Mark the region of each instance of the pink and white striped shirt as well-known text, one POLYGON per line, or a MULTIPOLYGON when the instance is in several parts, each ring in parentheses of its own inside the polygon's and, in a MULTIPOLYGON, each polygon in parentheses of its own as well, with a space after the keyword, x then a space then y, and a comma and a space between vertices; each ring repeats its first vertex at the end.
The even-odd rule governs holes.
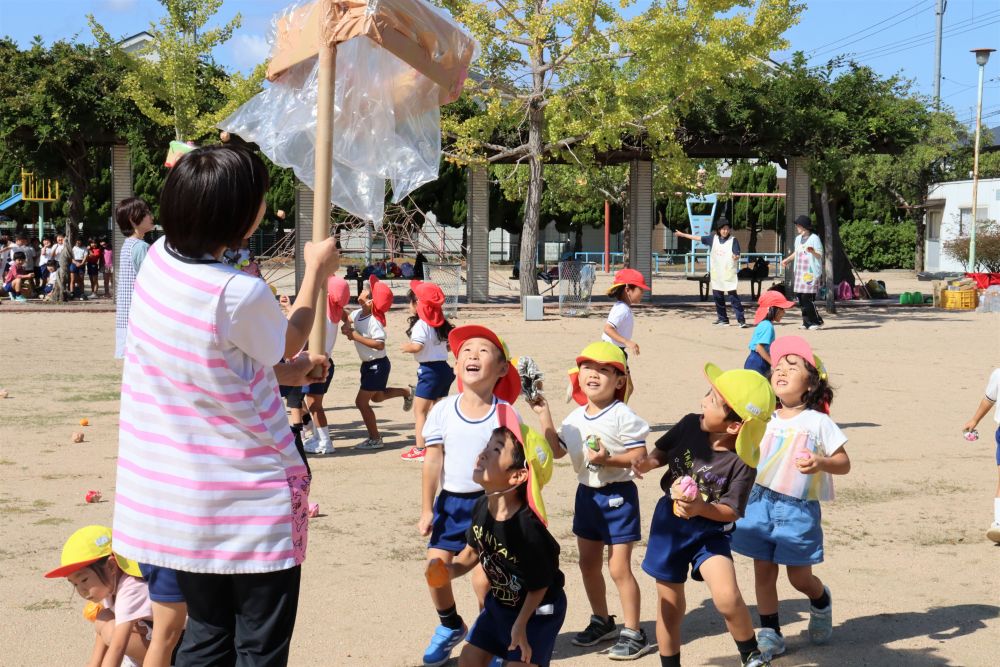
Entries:
MULTIPOLYGON (((295 447, 272 368, 283 352, 278 348, 254 357, 220 334, 231 327, 225 292, 233 281, 257 280, 213 260, 194 260, 177 255, 160 239, 153 245, 137 279, 130 313, 122 387, 118 463, 113 530, 116 552, 137 561, 189 572, 224 574, 261 573, 291 568, 304 560, 307 537, 309 474, 295 447)), ((264 318, 257 326, 273 327, 283 321, 277 303, 271 300, 277 316, 264 318)), ((284 333, 260 331, 262 336, 284 341, 284 333)), ((270 306, 258 299, 257 308, 270 306)))

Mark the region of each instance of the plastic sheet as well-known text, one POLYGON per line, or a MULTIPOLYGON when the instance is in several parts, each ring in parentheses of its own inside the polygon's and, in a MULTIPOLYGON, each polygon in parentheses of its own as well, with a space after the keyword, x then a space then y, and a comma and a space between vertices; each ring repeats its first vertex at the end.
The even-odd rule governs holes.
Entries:
MULTIPOLYGON (((419 186, 437 178, 441 151, 439 104, 458 95, 470 59, 478 53, 478 46, 453 20, 421 0, 373 0, 369 4, 349 2, 345 6, 363 14, 363 20, 345 15, 333 31, 336 40, 347 39, 337 45, 331 203, 380 227, 384 212, 386 180, 392 187, 392 201, 397 203, 419 186), (448 91, 379 44, 392 42, 399 51, 400 34, 408 35, 437 79, 450 82, 448 91), (429 34, 427 26, 435 26, 439 32, 429 34), (398 26, 405 26, 409 32, 400 33, 398 26), (354 26, 350 32, 344 32, 345 26, 354 26)), ((293 169, 296 177, 313 189, 315 185, 315 153, 318 58, 312 57, 287 67, 262 91, 220 124, 220 128, 256 144, 274 163, 293 169)), ((295 37, 288 25, 310 7, 294 4, 275 17, 271 36, 272 50, 281 34, 285 40, 295 37)), ((404 54, 413 62, 421 59, 409 50, 404 54)))

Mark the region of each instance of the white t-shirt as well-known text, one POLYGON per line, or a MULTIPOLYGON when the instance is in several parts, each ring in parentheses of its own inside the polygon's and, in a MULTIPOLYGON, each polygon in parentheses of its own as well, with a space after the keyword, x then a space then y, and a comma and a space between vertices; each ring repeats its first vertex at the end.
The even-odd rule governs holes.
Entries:
POLYGON ((71 250, 73 260, 77 261, 81 261, 85 260, 87 253, 87 249, 84 247, 80 247, 74 246, 71 250))
POLYGON ((424 321, 419 319, 413 326, 410 336, 411 342, 423 345, 422 349, 415 354, 415 360, 419 363, 425 363, 448 360, 448 351, 447 340, 441 341, 435 329, 424 321))
POLYGON ((459 405, 462 393, 444 398, 433 407, 425 423, 422 433, 427 446, 442 446, 443 458, 441 489, 456 493, 469 493, 482 491, 482 487, 471 479, 476 459, 483 450, 499 423, 496 414, 496 406, 505 402, 494 397, 493 406, 485 417, 473 421, 462 414, 459 405))
MULTIPOLYGON (((618 334, 628 340, 632 340, 634 324, 634 317, 631 309, 625 302, 619 301, 612 308, 606 321, 615 328, 618 334)), ((602 340, 616 345, 622 347, 620 344, 605 333, 602 336, 602 340)))
POLYGON ((49 248, 41 247, 40 249, 39 266, 45 266, 49 261, 53 259, 58 259, 54 252, 54 248, 50 246, 49 248))
POLYGON ((64 244, 58 243, 52 244, 52 259, 58 261, 63 252, 64 248, 64 244))
POLYGON ((568 415, 560 427, 560 436, 566 447, 580 483, 591 488, 600 488, 612 483, 626 481, 632 478, 632 470, 624 468, 590 464, 585 451, 587 438, 592 435, 598 437, 610 456, 616 456, 638 447, 644 447, 650 428, 647 422, 639 417, 624 402, 617 401, 593 416, 587 414, 587 406, 581 406, 568 415))
MULTIPOLYGON (((349 318, 355 331, 361 336, 374 340, 386 341, 386 331, 380 323, 372 314, 362 315, 363 311, 359 309, 352 312, 349 318)), ((377 350, 369 347, 355 341, 355 345, 360 358, 364 362, 387 357, 386 349, 377 350)))
POLYGON ((829 415, 819 411, 808 409, 789 419, 782 419, 775 413, 769 422, 761 444, 761 454, 757 469, 756 483, 779 493, 801 499, 825 501, 834 499, 833 476, 827 472, 804 474, 799 472, 796 461, 801 452, 807 451, 817 456, 831 456, 847 442, 846 436, 829 415))
MULTIPOLYGON (((987 398, 996 404, 1000 395, 1000 368, 996 368, 991 374, 987 385, 985 394, 987 398)), ((994 417, 997 424, 1000 425, 1000 407, 994 406, 994 417)))
POLYGON ((230 266, 220 264, 225 271, 233 275, 220 297, 217 308, 217 324, 224 357, 235 373, 248 382, 254 375, 252 360, 269 367, 275 365, 284 357, 284 353, 288 322, 272 292, 265 282, 230 266))

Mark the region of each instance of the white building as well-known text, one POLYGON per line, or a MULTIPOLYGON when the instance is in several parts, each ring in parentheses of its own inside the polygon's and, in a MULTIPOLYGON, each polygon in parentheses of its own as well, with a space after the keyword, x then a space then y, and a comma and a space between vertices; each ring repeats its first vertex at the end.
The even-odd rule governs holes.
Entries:
MULTIPOLYGON (((944 248, 945 243, 956 238, 968 235, 972 217, 972 180, 962 180, 934 184, 929 188, 926 204, 925 270, 929 272, 963 272, 967 268, 963 263, 947 255, 944 248)), ((978 186, 977 211, 976 217, 979 221, 1000 220, 1000 179, 980 179, 978 186)))

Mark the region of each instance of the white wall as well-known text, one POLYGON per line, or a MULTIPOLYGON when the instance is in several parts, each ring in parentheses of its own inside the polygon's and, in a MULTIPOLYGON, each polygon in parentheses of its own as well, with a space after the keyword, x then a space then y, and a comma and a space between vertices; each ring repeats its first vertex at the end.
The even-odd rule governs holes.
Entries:
MULTIPOLYGON (((972 197, 972 180, 965 180, 934 184, 928 189, 927 200, 944 200, 944 208, 936 210, 941 212, 940 227, 937 241, 932 238, 933 211, 929 211, 925 216, 925 222, 928 226, 927 234, 928 238, 925 242, 926 270, 930 272, 945 271, 961 272, 966 268, 962 263, 947 255, 944 249, 945 243, 962 235, 968 235, 969 217, 965 220, 960 235, 959 222, 959 213, 961 209, 971 209, 972 197)), ((977 208, 979 213, 978 219, 1000 220, 1000 179, 981 179, 978 184, 977 208)))

